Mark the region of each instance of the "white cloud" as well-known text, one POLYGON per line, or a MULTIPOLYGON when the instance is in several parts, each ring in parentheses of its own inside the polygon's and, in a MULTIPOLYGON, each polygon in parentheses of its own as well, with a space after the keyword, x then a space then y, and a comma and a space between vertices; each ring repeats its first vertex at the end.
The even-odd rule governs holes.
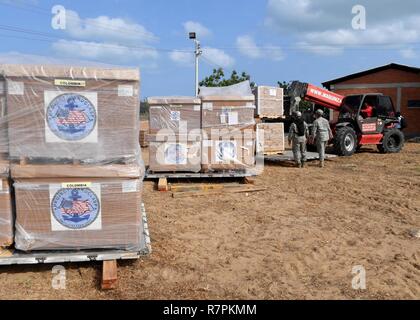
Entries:
POLYGON ((105 16, 100 16, 92 18, 81 18, 77 12, 70 10, 66 10, 66 29, 63 29, 73 40, 59 40, 52 44, 52 48, 60 57, 71 57, 94 60, 104 61, 114 63, 139 63, 147 60, 149 64, 143 64, 143 67, 154 67, 154 62, 159 56, 157 50, 150 45, 158 41, 157 37, 143 26, 125 19, 105 16))
POLYGON ((111 67, 116 65, 106 64, 92 61, 82 60, 72 56, 71 58, 54 58, 49 56, 45 56, 29 54, 13 51, 0 53, 0 64, 45 64, 64 65, 62 64, 71 65, 91 66, 106 67, 111 67))
POLYGON ((192 32, 196 32, 198 38, 202 38, 210 36, 212 33, 209 29, 200 23, 198 22, 192 21, 188 21, 183 24, 185 32, 187 33, 192 32))
POLYGON ((252 37, 247 35, 243 35, 245 36, 241 36, 237 37, 236 42, 237 47, 241 54, 250 58, 257 59, 257 58, 261 58, 262 54, 261 50, 259 48, 252 37))
POLYGON ((205 47, 201 50, 203 50, 203 57, 208 60, 212 63, 218 66, 226 68, 233 66, 235 63, 235 59, 222 50, 220 49, 208 47, 205 47))
POLYGON ((347 47, 359 47, 365 51, 372 50, 394 49, 401 50, 400 54, 411 57, 410 44, 420 42, 420 1, 411 1, 403 5, 392 0, 361 0, 357 3, 366 6, 367 22, 367 30, 355 30, 350 26, 354 15, 350 12, 354 3, 343 0, 269 0, 267 7, 266 25, 274 29, 295 39, 297 48, 321 55, 334 55, 342 53, 347 47))
POLYGON ((265 50, 267 55, 271 60, 275 61, 279 61, 284 60, 285 56, 285 55, 282 49, 278 46, 268 45, 269 46, 265 46, 264 49, 265 50))
POLYGON ((418 57, 418 56, 417 52, 414 49, 410 48, 406 48, 408 49, 404 49, 400 50, 400 53, 403 58, 409 59, 413 59, 418 57))
POLYGON ((159 39, 154 34, 141 25, 121 18, 113 18, 106 16, 99 16, 95 18, 89 18, 81 19, 77 12, 70 10, 66 10, 66 27, 65 31, 73 38, 81 40, 86 40, 103 41, 124 44, 134 44, 155 42, 159 39))
POLYGON ((120 63, 139 62, 145 59, 156 59, 158 55, 157 51, 153 48, 131 48, 124 46, 106 43, 91 42, 71 40, 59 40, 53 44, 53 50, 62 56, 68 57, 99 60, 112 61, 120 63))
POLYGON ((388 22, 398 20, 403 21, 408 17, 420 12, 420 1, 404 1, 403 4, 394 0, 358 0, 357 2, 345 0, 269 0, 267 6, 267 15, 265 21, 266 25, 278 30, 298 33, 312 31, 319 31, 333 29, 351 28, 351 23, 353 18, 352 9, 355 4, 362 5, 366 8, 367 20, 367 25, 387 24, 388 22))
POLYGON ((190 66, 194 64, 194 53, 190 52, 179 51, 177 50, 173 50, 168 54, 170 59, 176 63, 183 66, 190 66))
POLYGON ((252 37, 248 35, 245 35, 237 37, 236 42, 239 52, 243 55, 252 59, 266 58, 270 59, 274 61, 280 61, 284 59, 284 54, 281 47, 277 46, 269 45, 262 47, 257 46, 257 45, 252 37))

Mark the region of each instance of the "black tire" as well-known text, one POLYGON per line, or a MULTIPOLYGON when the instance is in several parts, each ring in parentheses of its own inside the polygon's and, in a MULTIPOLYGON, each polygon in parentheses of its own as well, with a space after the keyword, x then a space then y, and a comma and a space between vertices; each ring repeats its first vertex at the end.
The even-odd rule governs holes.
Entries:
POLYGON ((382 144, 378 145, 378 150, 382 153, 399 153, 402 149, 404 145, 405 138, 403 133, 399 129, 393 128, 394 129, 385 130, 382 144))
POLYGON ((358 142, 356 134, 353 128, 346 126, 348 127, 342 127, 337 129, 335 138, 334 139, 334 149, 337 155, 342 156, 352 156, 356 151, 358 146, 358 142))

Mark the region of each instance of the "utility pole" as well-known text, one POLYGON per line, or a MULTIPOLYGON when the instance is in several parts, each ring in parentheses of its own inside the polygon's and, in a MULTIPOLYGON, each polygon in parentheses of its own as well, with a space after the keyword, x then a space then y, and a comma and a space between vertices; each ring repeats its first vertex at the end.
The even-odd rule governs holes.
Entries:
POLYGON ((196 33, 194 32, 190 32, 189 34, 189 38, 193 40, 194 40, 195 46, 195 52, 194 50, 195 58, 195 95, 198 96, 199 92, 199 58, 202 54, 201 46, 199 41, 196 38, 196 33))

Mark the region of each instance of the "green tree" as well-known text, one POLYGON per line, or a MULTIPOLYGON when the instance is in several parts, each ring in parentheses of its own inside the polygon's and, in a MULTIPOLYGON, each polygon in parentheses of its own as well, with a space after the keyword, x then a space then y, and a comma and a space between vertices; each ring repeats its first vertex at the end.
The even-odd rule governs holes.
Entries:
POLYGON ((279 87, 284 89, 285 90, 289 87, 290 83, 291 82, 281 81, 283 82, 279 81, 277 82, 279 87))
POLYGON ((144 100, 140 102, 140 118, 143 120, 148 118, 149 110, 149 103, 148 105, 147 100, 144 100))
MULTIPOLYGON (((250 75, 243 71, 240 75, 234 69, 232 72, 230 78, 226 78, 224 71, 221 67, 217 69, 213 69, 213 73, 209 76, 205 77, 199 84, 200 86, 211 87, 221 87, 233 85, 251 79, 250 75)), ((251 81, 251 87, 253 88, 255 87, 255 83, 251 81)))

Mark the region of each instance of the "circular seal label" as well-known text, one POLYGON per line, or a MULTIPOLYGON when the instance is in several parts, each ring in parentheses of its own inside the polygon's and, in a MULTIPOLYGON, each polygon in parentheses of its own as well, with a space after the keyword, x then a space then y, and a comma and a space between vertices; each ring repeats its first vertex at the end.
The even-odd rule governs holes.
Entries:
POLYGON ((77 230, 84 229, 93 223, 98 217, 100 210, 100 204, 97 195, 89 188, 62 188, 56 192, 52 200, 51 207, 52 213, 57 222, 67 228, 77 230))
POLYGON ((187 162, 187 157, 186 159, 187 151, 185 145, 179 144, 170 144, 166 146, 165 153, 164 152, 165 159, 165 163, 168 164, 175 165, 182 164, 186 164, 187 162))
POLYGON ((89 136, 96 126, 96 118, 97 118, 95 106, 85 97, 79 94, 71 93, 67 93, 58 96, 51 101, 46 110, 46 116, 48 127, 58 138, 69 141, 79 141, 89 136))
POLYGON ((230 141, 223 141, 218 143, 217 154, 218 160, 223 162, 226 161, 232 161, 236 159, 237 157, 236 150, 236 146, 234 142, 230 141))

